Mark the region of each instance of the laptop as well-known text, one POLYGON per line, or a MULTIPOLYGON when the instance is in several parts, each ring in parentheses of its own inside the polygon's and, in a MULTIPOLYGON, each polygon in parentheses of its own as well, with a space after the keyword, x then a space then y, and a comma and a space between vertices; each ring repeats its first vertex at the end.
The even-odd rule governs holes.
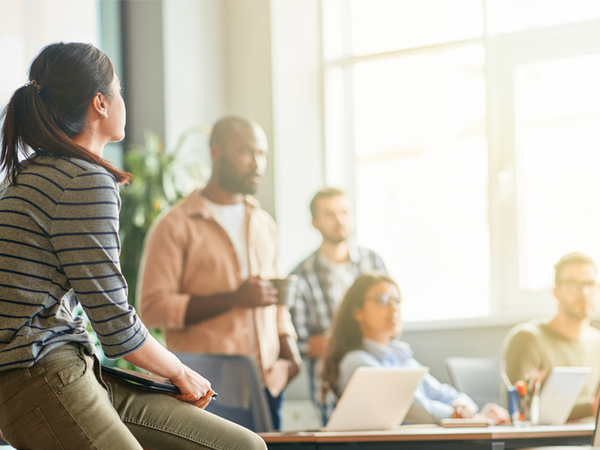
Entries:
POLYGON ((600 414, 600 406, 596 415, 594 432, 593 433, 592 442, 591 446, 549 446, 537 447, 523 448, 520 450, 600 450, 600 434, 599 430, 600 414))
POLYGON ((554 367, 540 394, 539 406, 539 423, 546 425, 560 425, 565 424, 574 406, 587 378, 591 371, 590 367, 554 367))
POLYGON ((429 370, 427 367, 417 368, 396 368, 360 367, 356 369, 323 430, 331 431, 387 430, 397 428, 405 417, 414 399, 414 393, 429 370))

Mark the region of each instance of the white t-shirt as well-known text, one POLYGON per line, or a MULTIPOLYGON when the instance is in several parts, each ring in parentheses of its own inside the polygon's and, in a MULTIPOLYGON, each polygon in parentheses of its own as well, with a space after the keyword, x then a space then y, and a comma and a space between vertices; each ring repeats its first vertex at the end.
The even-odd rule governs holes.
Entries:
POLYGON ((236 251, 240 268, 241 278, 243 280, 248 279, 249 271, 248 248, 245 221, 245 205, 243 202, 238 204, 228 205, 217 204, 209 200, 204 197, 205 202, 215 219, 223 228, 227 233, 236 251))

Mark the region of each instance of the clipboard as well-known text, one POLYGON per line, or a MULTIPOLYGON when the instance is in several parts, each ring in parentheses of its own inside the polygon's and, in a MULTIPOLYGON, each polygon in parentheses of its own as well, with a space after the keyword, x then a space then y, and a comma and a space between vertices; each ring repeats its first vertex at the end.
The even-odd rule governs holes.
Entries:
POLYGON ((163 392, 177 394, 181 393, 178 387, 170 383, 168 379, 147 373, 112 367, 105 365, 101 365, 101 373, 104 373, 118 379, 123 380, 132 384, 141 387, 163 392))

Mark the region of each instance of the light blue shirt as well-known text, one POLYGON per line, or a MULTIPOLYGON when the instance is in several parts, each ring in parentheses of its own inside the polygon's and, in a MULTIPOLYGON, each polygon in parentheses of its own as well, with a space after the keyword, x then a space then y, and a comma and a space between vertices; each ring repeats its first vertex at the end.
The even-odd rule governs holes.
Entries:
MULTIPOLYGON (((393 340, 387 346, 364 337, 363 342, 363 349, 348 352, 342 359, 339 366, 339 372, 338 385, 341 393, 345 388, 356 368, 363 366, 376 367, 418 368, 423 366, 413 358, 413 352, 408 344, 398 340, 393 340)), ((458 392, 455 388, 447 384, 440 383, 437 379, 430 374, 426 374, 421 385, 416 389, 414 401, 405 418, 404 423, 440 423, 441 419, 450 418, 454 410, 452 404, 458 400, 464 403, 469 403, 476 412, 478 409, 474 402, 466 395, 458 392)))

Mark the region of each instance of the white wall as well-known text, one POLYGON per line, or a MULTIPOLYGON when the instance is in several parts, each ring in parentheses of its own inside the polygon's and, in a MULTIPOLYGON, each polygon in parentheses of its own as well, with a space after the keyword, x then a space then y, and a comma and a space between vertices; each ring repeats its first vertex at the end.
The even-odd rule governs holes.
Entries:
MULTIPOLYGON (((168 149, 172 149, 183 132, 195 127, 211 124, 226 111, 226 93, 224 63, 222 54, 223 44, 223 17, 221 4, 216 1, 173 0, 162 2, 164 73, 165 141, 168 149)), ((210 165, 210 154, 208 144, 208 135, 200 132, 192 135, 186 142, 185 149, 189 151, 200 152, 203 160, 210 165)))
POLYGON ((164 138, 165 130, 165 119, 164 90, 162 2, 158 0, 137 1, 127 0, 123 2, 123 36, 124 48, 123 55, 125 98, 128 111, 127 127, 126 129, 128 142, 142 143, 145 130, 150 129, 164 138))
POLYGON ((222 56, 225 62, 225 78, 227 105, 227 112, 248 117, 262 126, 270 144, 267 167, 263 184, 256 196, 265 210, 274 216, 273 173, 273 160, 276 149, 273 144, 273 126, 271 60, 270 8, 268 0, 226 0, 219 3, 223 6, 223 38, 224 44, 222 56))
POLYGON ((321 63, 319 0, 271 0, 271 30, 276 39, 272 39, 273 95, 274 165, 275 170, 274 179, 275 211, 279 227, 280 245, 280 264, 283 271, 287 273, 301 260, 320 244, 320 236, 312 227, 309 206, 312 195, 324 185, 324 176, 321 63))

